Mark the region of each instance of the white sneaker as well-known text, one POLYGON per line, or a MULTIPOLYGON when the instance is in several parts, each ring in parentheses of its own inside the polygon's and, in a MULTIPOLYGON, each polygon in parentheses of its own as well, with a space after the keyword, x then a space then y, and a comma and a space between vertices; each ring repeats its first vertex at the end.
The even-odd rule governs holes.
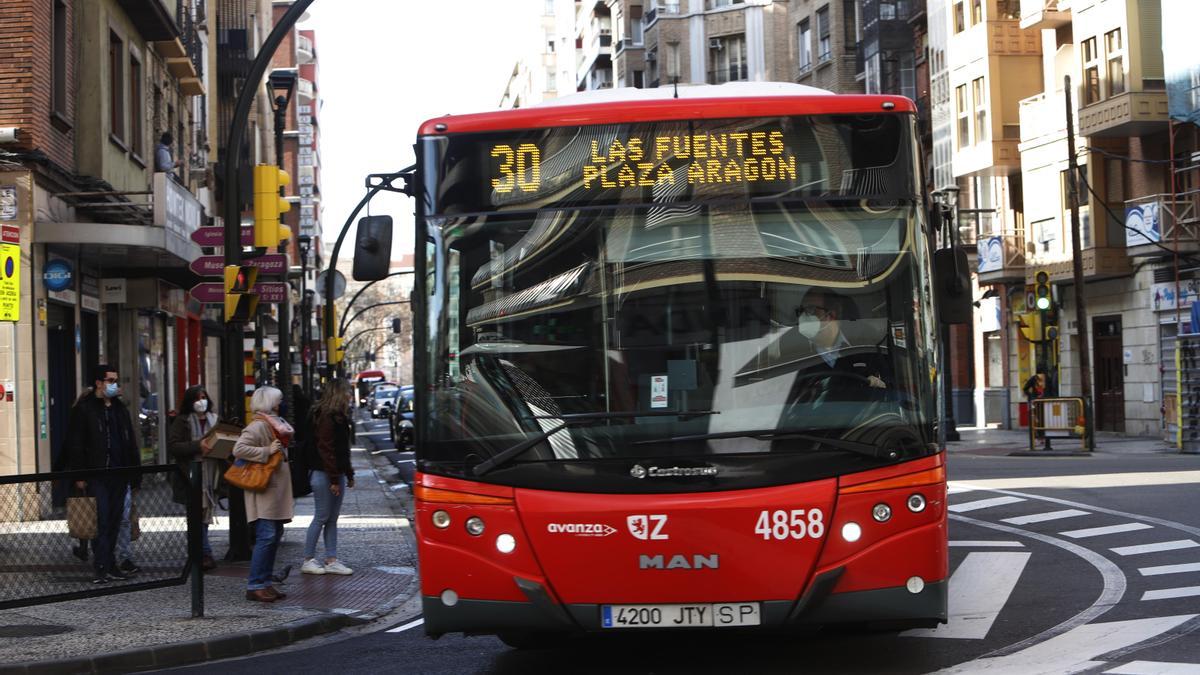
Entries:
POLYGON ((314 558, 305 561, 301 568, 301 572, 304 574, 323 575, 328 570, 324 567, 314 558))
POLYGON ((347 567, 337 560, 332 562, 326 563, 324 567, 324 573, 340 575, 350 575, 353 573, 353 569, 347 567))

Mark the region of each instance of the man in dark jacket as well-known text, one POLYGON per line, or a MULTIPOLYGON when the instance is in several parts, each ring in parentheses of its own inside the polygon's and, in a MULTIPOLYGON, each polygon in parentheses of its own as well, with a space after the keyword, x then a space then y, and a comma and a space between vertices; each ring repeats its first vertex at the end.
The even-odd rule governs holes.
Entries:
MULTIPOLYGON (((97 470, 120 467, 134 467, 140 465, 140 456, 129 411, 119 398, 120 389, 118 373, 114 367, 102 363, 93 370, 93 395, 81 399, 71 410, 66 443, 69 470, 97 470)), ((97 536, 94 549, 95 584, 129 578, 116 565, 114 551, 121 524, 126 494, 130 487, 140 489, 140 474, 112 475, 108 474, 77 481, 75 486, 96 498, 97 514, 97 536)))

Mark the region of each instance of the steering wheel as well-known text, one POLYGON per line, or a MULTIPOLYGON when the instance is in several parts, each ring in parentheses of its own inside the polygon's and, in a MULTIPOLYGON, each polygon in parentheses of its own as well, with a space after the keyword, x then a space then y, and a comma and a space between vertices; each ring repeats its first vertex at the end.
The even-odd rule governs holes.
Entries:
POLYGON ((872 390, 885 391, 877 387, 872 387, 869 377, 854 372, 839 370, 829 370, 824 372, 802 378, 799 384, 802 388, 798 397, 789 404, 804 403, 815 403, 818 395, 825 393, 825 387, 814 384, 805 387, 802 383, 806 380, 814 382, 831 377, 840 377, 860 382, 865 389, 872 390))

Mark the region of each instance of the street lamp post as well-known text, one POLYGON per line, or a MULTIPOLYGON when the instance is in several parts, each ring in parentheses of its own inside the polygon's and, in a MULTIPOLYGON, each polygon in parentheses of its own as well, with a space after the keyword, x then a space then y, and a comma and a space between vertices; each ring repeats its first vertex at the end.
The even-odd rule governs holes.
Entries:
MULTIPOLYGON (((950 324, 942 323, 940 327, 940 335, 943 348, 943 394, 945 406, 942 425, 945 429, 945 440, 950 441, 959 441, 961 437, 957 430, 954 414, 951 328, 950 324)), ((948 243, 952 250, 958 247, 958 227, 956 207, 959 187, 951 185, 933 193, 941 209, 948 234, 944 243, 948 243)))
MULTIPOLYGON (((280 242, 279 251, 284 257, 284 282, 289 289, 279 307, 278 336, 278 353, 276 386, 281 390, 287 419, 294 422, 294 400, 292 383, 291 334, 291 301, 290 284, 287 273, 290 268, 288 260, 288 243, 280 242)), ((297 78, 296 72, 287 70, 278 70, 271 73, 268 78, 269 86, 275 94, 273 111, 275 127, 276 164, 280 169, 284 169, 284 159, 283 136, 286 123, 287 111, 297 78)), ((281 185, 280 192, 282 197, 284 189, 281 185)))
POLYGON ((300 257, 301 267, 301 348, 300 352, 301 364, 301 381, 305 395, 311 399, 312 393, 310 374, 310 325, 311 319, 310 315, 311 307, 307 285, 307 264, 312 238, 308 235, 302 234, 297 237, 297 246, 300 257))

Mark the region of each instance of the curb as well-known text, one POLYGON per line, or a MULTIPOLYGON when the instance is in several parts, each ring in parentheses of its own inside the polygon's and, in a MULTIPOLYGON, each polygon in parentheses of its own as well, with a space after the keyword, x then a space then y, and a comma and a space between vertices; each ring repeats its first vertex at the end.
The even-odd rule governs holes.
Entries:
POLYGON ((375 618, 355 615, 328 614, 294 621, 272 628, 256 630, 248 633, 219 636, 209 639, 153 646, 89 657, 37 662, 3 668, 4 673, 46 674, 127 672, 172 667, 248 655, 260 651, 282 647, 316 636, 367 623, 375 618))
MULTIPOLYGON (((0 674, 24 675, 133 672, 183 666, 246 656, 259 652, 286 647, 308 639, 376 621, 409 604, 419 593, 419 576, 415 575, 402 593, 372 609, 348 614, 331 613, 299 619, 270 628, 191 641, 148 646, 100 655, 0 666, 0 674)), ((394 510, 403 514, 406 502, 404 498, 388 490, 384 492, 394 504, 394 510)), ((416 547, 415 536, 410 527, 402 535, 415 553, 416 547)))

